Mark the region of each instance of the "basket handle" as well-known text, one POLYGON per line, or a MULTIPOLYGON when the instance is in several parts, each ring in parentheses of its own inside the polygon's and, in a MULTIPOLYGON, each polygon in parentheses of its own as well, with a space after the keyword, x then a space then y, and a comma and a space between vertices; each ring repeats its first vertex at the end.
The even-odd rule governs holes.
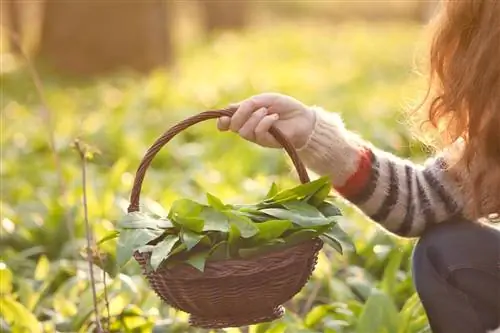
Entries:
MULTIPOLYGON (((211 119, 219 118, 225 116, 231 117, 237 109, 228 107, 227 109, 206 111, 190 117, 178 123, 169 129, 160 136, 147 151, 142 160, 136 172, 128 209, 128 213, 139 211, 139 204, 142 185, 146 171, 154 158, 161 148, 178 134, 184 130, 200 122, 211 119)), ((291 143, 278 128, 272 126, 269 131, 272 136, 278 141, 287 152, 293 163, 299 176, 301 183, 306 183, 310 181, 308 174, 304 165, 301 161, 295 149, 291 143)))

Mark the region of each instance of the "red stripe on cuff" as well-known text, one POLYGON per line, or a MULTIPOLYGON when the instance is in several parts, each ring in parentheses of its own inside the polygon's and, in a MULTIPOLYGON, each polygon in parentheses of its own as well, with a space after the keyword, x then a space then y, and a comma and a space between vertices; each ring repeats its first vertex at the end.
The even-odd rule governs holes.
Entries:
POLYGON ((372 153, 370 149, 364 148, 360 153, 360 158, 358 163, 358 167, 355 173, 351 175, 344 185, 339 187, 335 187, 335 190, 341 195, 346 198, 354 196, 363 190, 369 180, 371 174, 372 168, 372 160, 371 155, 372 153))

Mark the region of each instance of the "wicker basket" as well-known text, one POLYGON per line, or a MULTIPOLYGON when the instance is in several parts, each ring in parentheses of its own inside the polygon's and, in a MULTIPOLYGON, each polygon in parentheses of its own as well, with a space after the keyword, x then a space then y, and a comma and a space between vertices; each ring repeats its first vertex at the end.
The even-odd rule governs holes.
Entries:
MULTIPOLYGON (((310 277, 316 265, 318 253, 324 244, 320 239, 316 238, 281 250, 247 259, 233 259, 221 261, 208 261, 203 273, 186 264, 181 264, 169 269, 164 266, 153 272, 147 272, 146 266, 150 253, 134 253, 134 257, 141 267, 152 288, 161 299, 171 306, 190 314, 190 324, 197 327, 208 328, 240 327, 279 319, 284 313, 283 305, 302 289, 310 277)), ((165 132, 149 149, 141 162, 136 174, 130 200, 129 212, 139 211, 140 192, 146 171, 158 151, 177 134, 187 128, 202 121, 232 115, 234 110, 227 109, 215 111, 206 111, 182 121, 165 132)), ((293 147, 277 128, 272 127, 270 132, 288 153, 298 173, 302 183, 310 182, 306 170, 293 147)))

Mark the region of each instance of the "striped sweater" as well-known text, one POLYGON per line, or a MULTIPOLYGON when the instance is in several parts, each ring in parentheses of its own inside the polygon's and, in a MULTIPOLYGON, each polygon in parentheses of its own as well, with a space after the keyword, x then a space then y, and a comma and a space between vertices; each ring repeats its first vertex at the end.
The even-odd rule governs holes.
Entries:
POLYGON ((353 204, 366 215, 389 231, 403 237, 419 237, 428 225, 445 221, 462 214, 465 202, 461 186, 456 177, 452 177, 446 169, 446 151, 429 159, 421 166, 378 149, 346 129, 338 114, 330 113, 318 108, 312 108, 316 115, 315 128, 307 143, 297 151, 307 167, 317 174, 330 176, 335 189, 347 200, 353 204))

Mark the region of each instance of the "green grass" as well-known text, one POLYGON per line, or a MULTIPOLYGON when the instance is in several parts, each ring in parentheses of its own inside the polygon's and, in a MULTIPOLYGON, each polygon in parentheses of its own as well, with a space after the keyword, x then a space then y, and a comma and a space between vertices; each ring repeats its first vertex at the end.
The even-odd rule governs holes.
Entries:
MULTIPOLYGON (((42 72, 42 79, 53 127, 48 124, 28 72, 22 69, 2 76, 1 243, 0 283, 2 324, 7 332, 23 332, 23 324, 31 332, 90 332, 93 326, 92 300, 85 257, 85 231, 82 197, 81 160, 72 145, 76 137, 97 151, 87 166, 88 214, 98 240, 110 230, 126 208, 135 171, 144 152, 162 132, 179 120, 207 109, 220 107, 263 91, 278 91, 343 114, 348 126, 382 148, 405 157, 424 158, 421 146, 412 140, 404 121, 403 110, 420 95, 421 83, 412 72, 415 49, 420 33, 418 26, 399 24, 348 24, 330 27, 301 24, 275 24, 238 35, 224 35, 202 44, 194 42, 181 45, 178 65, 170 72, 158 71, 146 77, 125 73, 83 82, 42 72), (48 143, 50 136, 54 137, 58 165, 48 143)), ((286 317, 270 325, 259 325, 249 328, 254 333, 304 332, 408 333, 425 332, 426 319, 412 286, 409 264, 412 242, 388 235, 349 206, 339 200, 346 217, 342 227, 353 237, 358 249, 357 255, 341 256, 330 251, 323 251, 312 280, 287 306, 286 317)), ((263 197, 273 180, 284 186, 295 185, 298 181, 285 154, 278 150, 266 150, 245 142, 233 134, 217 132, 214 121, 208 121, 184 132, 165 147, 155 160, 146 176, 142 198, 144 209, 159 213, 180 196, 204 201, 203 192, 209 191, 227 202, 252 202, 263 197)), ((187 327, 187 315, 162 305, 141 276, 137 265, 131 262, 119 273, 114 262, 114 246, 112 242, 99 247, 105 261, 112 332, 204 332, 187 327)), ((103 296, 102 273, 96 266, 101 315, 106 315, 103 296)))

